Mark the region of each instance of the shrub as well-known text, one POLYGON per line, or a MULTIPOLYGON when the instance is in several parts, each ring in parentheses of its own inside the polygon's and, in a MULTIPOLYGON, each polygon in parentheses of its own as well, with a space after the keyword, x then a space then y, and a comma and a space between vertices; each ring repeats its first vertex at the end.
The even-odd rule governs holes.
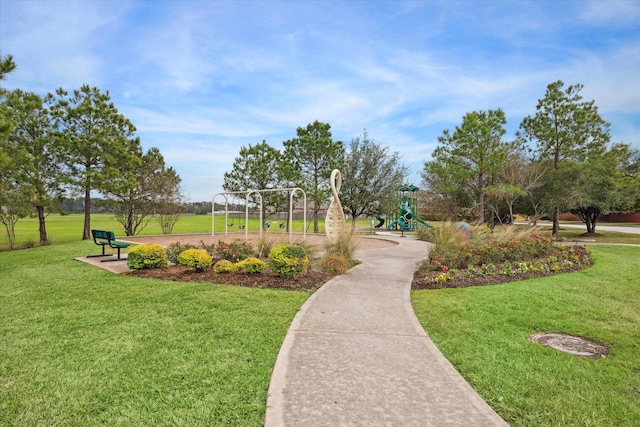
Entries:
POLYGON ((536 232, 529 229, 519 230, 513 227, 508 227, 500 233, 488 234, 478 232, 470 242, 462 242, 455 237, 455 233, 446 231, 446 227, 441 227, 445 230, 437 229, 434 235, 436 246, 430 253, 429 262, 436 261, 438 265, 445 265, 451 268, 468 268, 469 266, 493 263, 500 264, 505 262, 522 261, 546 256, 555 249, 553 242, 550 237, 543 236, 536 232))
POLYGON ((164 268, 168 266, 167 254, 164 248, 158 244, 143 244, 132 247, 128 253, 127 264, 129 268, 134 269, 164 268))
POLYGON ((235 270, 253 274, 261 273, 264 269, 266 265, 264 261, 254 257, 249 257, 235 264, 235 270))
POLYGON ((315 247, 309 244, 309 242, 305 240, 298 240, 296 241, 288 244, 292 244, 300 247, 304 250, 306 254, 310 259, 312 258, 315 251, 315 247))
POLYGON ((213 257, 215 253, 215 249, 216 245, 214 244, 207 244, 202 240, 200 240, 200 244, 198 247, 198 249, 202 249, 206 251, 213 257))
POLYGON ((235 266, 231 261, 227 260, 220 260, 215 263, 213 268, 215 273, 227 273, 234 272, 235 270, 235 266))
POLYGON ((208 252, 202 249, 189 249, 179 254, 177 261, 179 265, 185 266, 193 270, 197 271, 201 271, 205 268, 212 266, 212 259, 208 252))
POLYGON ((295 278, 305 273, 309 263, 309 259, 305 250, 301 245, 282 244, 273 248, 269 254, 269 267, 275 272, 284 277, 295 278))
POLYGON ((323 257, 320 262, 320 267, 332 274, 343 274, 347 272, 349 267, 349 263, 345 257, 337 255, 330 255, 328 254, 323 257))
POLYGON ((189 249, 193 249, 197 248, 194 245, 187 243, 183 245, 179 242, 174 242, 168 246, 166 250, 168 261, 175 264, 178 263, 178 256, 183 252, 189 249))
POLYGON ((253 249, 248 242, 237 239, 230 243, 227 243, 220 240, 215 246, 214 249, 213 258, 217 260, 224 259, 234 263, 255 255, 253 249))

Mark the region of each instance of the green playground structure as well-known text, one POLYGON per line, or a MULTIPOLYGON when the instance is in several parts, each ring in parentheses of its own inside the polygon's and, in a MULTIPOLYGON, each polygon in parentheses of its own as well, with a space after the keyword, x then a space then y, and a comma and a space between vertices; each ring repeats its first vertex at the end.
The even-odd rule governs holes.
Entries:
MULTIPOLYGON (((394 220, 387 225, 387 230, 393 229, 403 231, 414 231, 418 225, 430 228, 434 228, 429 224, 420 218, 417 212, 418 212, 417 198, 415 196, 415 192, 419 190, 419 188, 411 184, 399 187, 399 197, 401 201, 399 215, 396 213, 394 220)), ((376 226, 376 228, 380 228, 384 223, 384 219, 379 215, 375 215, 379 222, 376 226)))

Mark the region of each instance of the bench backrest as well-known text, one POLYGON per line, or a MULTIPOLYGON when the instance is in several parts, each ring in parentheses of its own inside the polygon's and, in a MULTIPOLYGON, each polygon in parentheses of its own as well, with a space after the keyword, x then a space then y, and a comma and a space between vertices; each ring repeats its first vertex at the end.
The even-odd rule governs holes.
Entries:
POLYGON ((110 231, 98 230, 91 230, 94 241, 98 240, 96 239, 101 239, 109 241, 113 241, 116 239, 114 233, 110 231))

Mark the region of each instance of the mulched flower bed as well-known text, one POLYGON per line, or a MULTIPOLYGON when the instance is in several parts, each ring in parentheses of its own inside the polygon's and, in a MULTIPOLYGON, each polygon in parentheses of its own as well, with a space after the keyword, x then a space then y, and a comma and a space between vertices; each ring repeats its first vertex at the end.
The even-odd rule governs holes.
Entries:
POLYGON ((234 285, 247 287, 306 291, 315 291, 334 276, 330 273, 319 268, 312 268, 305 274, 297 278, 283 278, 267 268, 262 273, 252 274, 236 272, 228 273, 215 273, 212 268, 207 268, 199 273, 182 266, 174 265, 167 268, 146 269, 136 270, 126 273, 132 276, 175 281, 234 285))
MULTIPOLYGON (((476 286, 481 286, 506 283, 523 280, 582 270, 594 264, 592 259, 590 263, 574 264, 570 266, 565 266, 562 270, 544 272, 534 271, 519 273, 509 276, 497 273, 490 275, 468 277, 465 270, 458 270, 456 276, 444 282, 439 283, 432 280, 440 274, 440 271, 436 271, 422 272, 416 271, 412 283, 412 290, 434 289, 455 288, 462 288, 476 286)), ((533 264, 541 260, 534 260, 533 264)))

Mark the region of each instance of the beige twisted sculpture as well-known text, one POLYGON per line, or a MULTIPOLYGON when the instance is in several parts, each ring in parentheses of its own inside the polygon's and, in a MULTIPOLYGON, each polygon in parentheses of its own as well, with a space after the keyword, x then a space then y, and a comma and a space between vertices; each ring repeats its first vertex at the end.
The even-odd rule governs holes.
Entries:
POLYGON ((338 193, 339 193, 342 181, 340 172, 338 169, 334 169, 331 174, 330 179, 330 185, 334 197, 327 211, 325 221, 325 228, 327 239, 331 242, 335 242, 344 234, 345 228, 345 217, 342 206, 339 199, 338 193))

